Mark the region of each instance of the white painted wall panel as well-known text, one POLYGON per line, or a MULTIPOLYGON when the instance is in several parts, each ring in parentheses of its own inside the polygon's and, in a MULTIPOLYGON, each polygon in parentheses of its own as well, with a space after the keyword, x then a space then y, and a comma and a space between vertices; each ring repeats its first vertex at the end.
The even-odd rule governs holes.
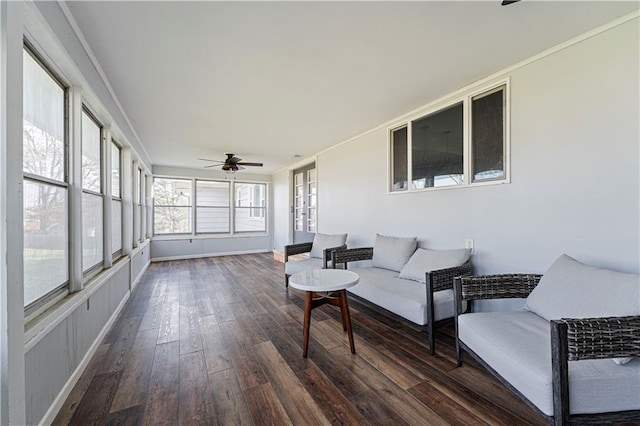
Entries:
POLYGON ((151 258, 154 260, 160 260, 202 257, 236 253, 259 252, 264 252, 271 251, 271 238, 268 236, 253 237, 213 238, 208 239, 204 238, 194 239, 166 240, 155 240, 151 242, 151 258))
POLYGON ((128 293, 130 278, 128 263, 123 267, 89 297, 88 301, 81 304, 70 314, 26 353, 26 402, 27 424, 38 424, 85 356, 121 302, 128 293))

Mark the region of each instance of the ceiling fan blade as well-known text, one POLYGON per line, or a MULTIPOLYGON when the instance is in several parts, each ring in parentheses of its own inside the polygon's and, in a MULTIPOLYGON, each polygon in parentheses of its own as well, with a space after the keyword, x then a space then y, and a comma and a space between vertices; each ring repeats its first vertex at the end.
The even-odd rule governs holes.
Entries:
POLYGON ((219 167, 223 164, 213 164, 211 165, 203 166, 203 168, 210 168, 215 167, 219 167))
POLYGON ((237 163, 241 161, 243 159, 234 156, 232 157, 227 159, 227 163, 237 163))
POLYGON ((220 163, 224 163, 224 161, 216 160, 207 159, 203 158, 198 158, 198 160, 206 161, 211 162, 220 163))
POLYGON ((521 0, 503 0, 501 4, 502 6, 506 6, 517 2, 521 0))
POLYGON ((235 164, 246 166, 256 166, 260 167, 263 166, 263 163, 245 162, 238 162, 235 164))

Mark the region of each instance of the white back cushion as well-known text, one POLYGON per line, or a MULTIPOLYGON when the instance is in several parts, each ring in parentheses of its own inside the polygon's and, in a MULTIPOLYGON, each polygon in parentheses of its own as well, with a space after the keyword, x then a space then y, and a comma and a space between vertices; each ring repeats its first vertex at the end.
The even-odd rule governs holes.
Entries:
POLYGON ((559 257, 544 274, 539 283, 526 300, 525 308, 548 320, 566 318, 583 318, 640 315, 640 276, 635 274, 629 274, 588 266, 581 263, 565 254, 559 257))
POLYGON ((469 258, 471 254, 471 249, 436 250, 418 248, 400 272, 399 278, 408 279, 425 283, 425 273, 432 271, 454 267, 463 265, 469 258))
POLYGON ((345 244, 347 238, 347 234, 337 234, 333 235, 327 234, 316 233, 314 239, 312 246, 312 249, 309 256, 315 258, 323 258, 323 251, 328 248, 331 248, 341 246, 345 244))
POLYGON ((384 236, 377 234, 374 246, 372 262, 373 267, 381 268, 399 272, 404 266, 415 251, 417 246, 417 237, 411 237, 407 238, 384 236))

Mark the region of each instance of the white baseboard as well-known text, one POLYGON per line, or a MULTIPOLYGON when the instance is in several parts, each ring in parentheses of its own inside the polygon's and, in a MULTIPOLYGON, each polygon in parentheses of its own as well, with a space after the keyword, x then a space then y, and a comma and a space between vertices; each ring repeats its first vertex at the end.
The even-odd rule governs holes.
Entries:
POLYGON ((83 358, 63 387, 39 423, 39 425, 48 425, 52 424, 59 411, 68 397, 92 358, 96 352, 100 344, 113 324, 129 298, 131 292, 127 292, 125 296, 115 310, 112 315, 104 326, 83 358))
POLYGON ((206 253, 191 255, 175 256, 152 258, 150 262, 155 262, 175 260, 182 260, 199 258, 212 257, 247 254, 268 253, 272 252, 272 250, 266 249, 259 249, 255 250, 249 250, 230 252, 226 252, 206 253))

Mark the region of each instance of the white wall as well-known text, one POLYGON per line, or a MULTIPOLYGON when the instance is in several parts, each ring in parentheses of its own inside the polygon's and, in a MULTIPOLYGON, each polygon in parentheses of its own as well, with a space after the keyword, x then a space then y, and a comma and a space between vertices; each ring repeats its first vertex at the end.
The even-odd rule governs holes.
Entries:
MULTIPOLYGON (((385 128, 373 131, 318 155, 319 191, 319 231, 325 233, 349 232, 348 244, 353 247, 373 244, 376 233, 401 236, 418 236, 423 246, 434 248, 462 247, 466 238, 475 238, 474 264, 477 273, 520 272, 543 272, 558 255, 565 253, 587 263, 635 273, 640 269, 639 231, 639 71, 638 18, 510 72, 511 86, 511 184, 387 195, 387 134, 385 128)), ((279 244, 286 240, 280 226, 273 240, 279 244)), ((275 186, 277 199, 282 198, 283 185, 275 186)))

